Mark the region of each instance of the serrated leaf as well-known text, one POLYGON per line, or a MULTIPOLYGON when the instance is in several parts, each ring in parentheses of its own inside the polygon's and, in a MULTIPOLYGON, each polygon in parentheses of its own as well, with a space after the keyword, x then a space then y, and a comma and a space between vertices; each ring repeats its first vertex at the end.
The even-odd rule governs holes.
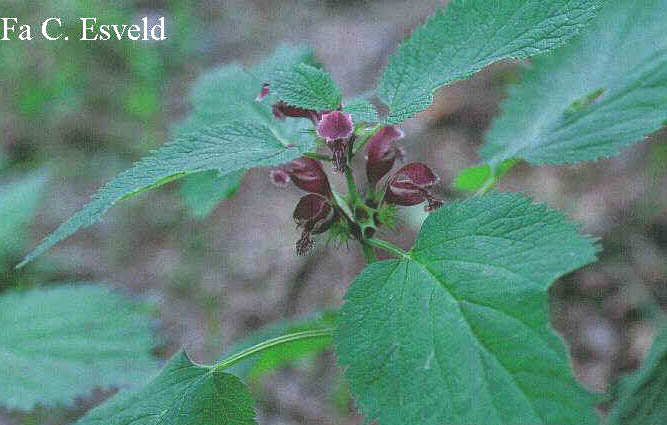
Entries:
POLYGON ((277 71, 271 81, 271 90, 275 91, 279 99, 290 105, 306 109, 321 111, 335 110, 341 105, 341 92, 331 77, 324 71, 318 68, 305 64, 298 64, 298 65, 277 71))
POLYGON ((667 328, 663 328, 656 337, 645 359, 637 372, 632 376, 623 378, 616 394, 616 400, 613 405, 606 422, 609 425, 631 425, 662 424, 667 421, 667 328))
POLYGON ((270 166, 290 161, 301 155, 304 145, 287 146, 268 127, 253 123, 236 122, 202 130, 198 132, 183 136, 172 142, 166 144, 151 155, 137 162, 134 167, 120 174, 100 189, 94 199, 46 238, 22 261, 20 267, 83 227, 87 227, 101 218, 104 213, 118 201, 155 186, 159 182, 163 182, 189 174, 212 170, 223 170, 227 173, 239 171, 250 168, 270 166))
POLYGON ((44 405, 71 404, 76 396, 85 396, 96 387, 109 388, 135 383, 157 371, 157 364, 149 354, 153 344, 151 333, 152 317, 140 305, 133 303, 102 285, 80 283, 26 291, 11 291, 0 296, 0 366, 0 405, 11 408, 30 409, 37 403, 44 405))
MULTIPOLYGON (((305 46, 280 45, 270 57, 258 65, 247 70, 239 64, 226 65, 205 74, 198 78, 194 84, 189 97, 189 102, 192 107, 192 112, 186 120, 175 127, 175 133, 182 134, 208 126, 236 120, 240 117, 273 127, 287 140, 300 140, 300 134, 308 123, 303 120, 288 120, 284 122, 276 121, 272 115, 270 98, 261 102, 255 101, 263 83, 270 81, 276 70, 312 60, 312 52, 305 46)), ((241 171, 229 174, 209 172, 184 177, 181 187, 181 193, 190 212, 196 218, 203 218, 209 214, 220 201, 228 199, 234 194, 245 173, 241 171)))
POLYGON ((269 82, 277 70, 287 67, 291 67, 303 62, 310 62, 313 53, 305 46, 298 46, 280 45, 270 57, 254 67, 247 69, 237 63, 222 66, 204 74, 198 78, 194 84, 189 96, 189 102, 192 108, 190 116, 182 123, 176 126, 175 130, 176 134, 182 134, 196 130, 206 126, 214 125, 237 120, 241 117, 245 120, 258 122, 274 126, 284 133, 284 137, 289 138, 293 136, 293 130, 299 131, 293 126, 295 119, 285 123, 280 123, 273 118, 270 99, 259 102, 255 100, 263 84, 269 82))
POLYGON ((127 391, 119 393, 106 402, 91 411, 75 424, 80 425, 208 425, 256 425, 254 403, 245 385, 233 375, 195 364, 181 351, 170 360, 160 374, 140 389, 134 392, 127 391))
POLYGON ((26 229, 42 197, 48 173, 44 171, 38 171, 17 181, 1 186, 0 191, 0 258, 15 253, 24 248, 26 229))
POLYGON ((578 235, 575 228, 561 214, 513 194, 493 194, 447 205, 428 217, 408 258, 371 264, 357 278, 348 292, 337 322, 338 332, 334 339, 340 363, 347 368, 346 377, 369 422, 376 418, 383 425, 496 424, 597 424, 592 396, 579 387, 572 374, 563 343, 549 328, 547 314, 547 289, 556 278, 595 260, 596 247, 591 239, 578 235))
POLYGON ((192 108, 192 112, 186 120, 175 127, 175 134, 185 134, 199 129, 203 127, 241 119, 264 123, 272 120, 270 106, 256 101, 255 100, 260 91, 263 81, 244 69, 240 64, 233 63, 219 68, 205 74, 198 78, 194 84, 189 97, 189 102, 192 108))
POLYGON ((312 50, 305 44, 292 45, 286 44, 280 44, 270 56, 251 69, 251 73, 264 82, 270 82, 275 73, 280 70, 295 66, 302 63, 314 66, 319 65, 312 50))
MULTIPOLYGON (((252 358, 231 366, 228 371, 250 381, 255 381, 267 374, 285 365, 313 354, 319 353, 331 347, 331 337, 326 334, 319 338, 304 339, 285 344, 278 345, 266 350, 252 358)), ((299 319, 294 319, 271 325, 254 333, 227 352, 234 354, 267 340, 283 335, 306 331, 325 329, 333 328, 336 314, 332 312, 328 312, 316 316, 299 319)), ((226 355, 222 358, 232 357, 230 355, 226 355)))
POLYGON ((383 73, 377 91, 379 97, 389 108, 388 123, 398 123, 425 109, 432 103, 433 91, 437 88, 468 77, 492 63, 505 59, 523 59, 552 50, 562 44, 575 35, 589 22, 601 4, 602 0, 493 0, 454 0, 449 2, 445 12, 440 10, 423 25, 415 30, 411 37, 403 42, 383 73))
POLYGON ((378 122, 379 119, 377 111, 374 106, 367 101, 362 99, 352 99, 345 103, 342 109, 343 112, 351 114, 354 122, 356 123, 367 122, 378 122))
POLYGON ((509 97, 502 105, 503 115, 495 121, 480 152, 486 161, 494 164, 513 157, 524 159, 533 165, 573 163, 611 157, 624 147, 641 140, 662 127, 667 117, 667 38, 663 35, 667 17, 667 5, 664 0, 609 0, 597 17, 582 35, 552 55, 536 58, 531 69, 524 73, 520 86, 510 90, 509 97))
POLYGON ((187 177, 183 182, 180 188, 180 192, 191 215, 196 218, 201 219, 209 215, 221 201, 231 198, 237 191, 245 172, 245 170, 224 175, 220 175, 217 171, 210 171, 202 173, 198 173, 187 177))

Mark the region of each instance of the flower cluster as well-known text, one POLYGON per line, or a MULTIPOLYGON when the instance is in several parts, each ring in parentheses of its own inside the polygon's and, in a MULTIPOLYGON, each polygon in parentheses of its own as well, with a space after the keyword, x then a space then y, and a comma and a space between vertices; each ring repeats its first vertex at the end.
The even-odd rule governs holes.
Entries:
MULTIPOLYGON (((436 198, 430 190, 438 183, 438 178, 428 166, 418 162, 409 163, 390 174, 397 161, 403 162, 404 154, 397 142, 404 137, 402 130, 390 125, 374 127, 369 133, 364 127, 356 127, 351 115, 343 112, 341 107, 332 111, 317 111, 294 107, 279 100, 272 105, 273 116, 281 121, 287 118, 305 118, 312 121, 318 137, 330 149, 331 156, 316 154, 301 157, 271 171, 271 179, 278 187, 291 183, 308 193, 300 199, 293 214, 297 227, 303 230, 296 244, 296 251, 300 256, 308 253, 314 246, 313 235, 324 233, 330 230, 339 238, 363 240, 372 237, 380 226, 391 226, 394 206, 412 206, 426 202, 425 211, 433 211, 444 203, 436 198), (369 185, 365 199, 360 197, 354 184, 350 162, 355 152, 354 146, 357 141, 365 145, 366 175, 369 185), (336 196, 320 161, 312 157, 326 159, 332 163, 334 171, 346 174, 349 192, 346 197, 336 196)), ((269 94, 270 86, 264 85, 257 99, 261 100, 269 94)))

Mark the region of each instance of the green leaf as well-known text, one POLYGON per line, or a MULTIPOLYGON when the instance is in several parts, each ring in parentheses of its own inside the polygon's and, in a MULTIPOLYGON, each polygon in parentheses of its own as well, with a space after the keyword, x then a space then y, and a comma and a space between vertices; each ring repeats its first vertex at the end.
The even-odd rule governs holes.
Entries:
MULTIPOLYGON (((228 371, 251 381, 255 381, 269 373, 285 365, 301 359, 309 355, 319 353, 331 347, 331 336, 325 335, 320 338, 304 339, 285 344, 272 347, 249 359, 231 366, 228 371)), ((231 354, 237 353, 267 340, 287 334, 291 334, 299 332, 333 328, 336 315, 332 311, 320 315, 273 324, 269 327, 256 332, 228 351, 224 358, 231 357, 231 354)))
POLYGON ((337 322, 338 331, 334 341, 340 363, 347 367, 346 377, 369 422, 375 418, 384 425, 496 424, 597 424, 592 396, 579 387, 572 374, 563 342, 549 329, 547 314, 547 289, 556 278, 595 260, 596 248, 592 239, 578 235, 575 228, 559 213, 513 194, 492 194, 447 205, 428 217, 408 258, 371 264, 358 277, 348 292, 337 322))
POLYGON ((166 144, 151 155, 137 162, 134 167, 120 174, 99 190, 94 200, 88 204, 41 242, 18 266, 21 267, 60 241, 68 237, 82 227, 86 227, 99 220, 104 213, 119 200, 127 198, 161 182, 171 180, 175 177, 210 170, 223 170, 228 173, 256 167, 265 167, 287 162, 298 157, 306 147, 305 143, 286 146, 285 142, 277 137, 268 127, 253 123, 236 122, 207 129, 181 137, 174 141, 166 144))
POLYGON ((223 175, 219 175, 218 171, 209 171, 188 176, 183 182, 180 188, 180 192, 192 216, 196 218, 201 219, 209 215, 221 201, 231 198, 237 191, 245 172, 241 171, 223 175))
POLYGON ((119 393, 106 402, 91 411, 75 424, 80 425, 156 425, 160 424, 179 425, 256 425, 253 399, 244 384, 235 376, 215 369, 194 364, 182 350, 170 360, 160 374, 140 389, 134 392, 127 391, 119 393))
POLYGON ((229 64, 204 74, 196 80, 189 96, 189 102, 192 108, 190 116, 175 128, 177 134, 181 134, 209 126, 237 120, 241 117, 245 120, 263 123, 281 128, 286 138, 292 137, 291 129, 294 120, 282 125, 272 117, 270 98, 260 102, 255 100, 260 91, 262 84, 270 81, 278 70, 287 67, 291 67, 303 62, 307 62, 311 60, 312 53, 306 46, 298 46, 280 45, 269 58, 254 67, 247 69, 236 63, 229 64))
POLYGON ((367 101, 362 99, 353 99, 345 103, 342 109, 343 112, 351 114, 355 123, 366 122, 376 122, 379 120, 377 111, 374 106, 367 101))
POLYGON ((486 161, 496 164, 513 157, 524 159, 533 165, 574 163, 609 157, 616 154, 624 147, 641 140, 662 127, 667 116, 667 39, 664 35, 667 10, 664 0, 609 0, 583 35, 552 55, 536 58, 528 71, 524 73, 521 85, 510 90, 509 96, 502 106, 503 114, 494 123, 480 152, 486 161))
MULTIPOLYGON (((282 123, 275 120, 271 111, 271 99, 266 99, 262 102, 255 101, 263 83, 268 82, 278 69, 310 61, 313 53, 305 46, 280 45, 270 57, 258 65, 247 70, 238 64, 226 65, 205 74, 197 79, 189 96, 189 102, 192 107, 192 112, 186 120, 175 127, 175 133, 182 134, 208 126, 235 120, 241 117, 273 127, 287 140, 299 140, 300 134, 308 124, 305 120, 288 120, 282 123)), ((220 201, 228 199, 233 196, 243 177, 246 172, 225 173, 216 172, 207 172, 185 177, 182 182, 181 193, 192 215, 196 218, 203 218, 209 214, 220 201)))
POLYGON ((153 345, 151 333, 152 316, 142 306, 131 302, 105 286, 78 283, 25 291, 10 291, 0 296, 0 364, 0 404, 10 408, 30 409, 37 403, 48 405, 72 403, 76 396, 85 395, 97 387, 108 388, 133 384, 154 373, 157 365, 149 353, 153 345))
POLYGON ((509 159, 504 161, 492 170, 491 166, 487 165, 472 167, 462 170, 456 178, 453 183, 458 190, 470 192, 475 192, 481 189, 487 184, 494 184, 512 168, 518 161, 514 159, 509 159))
POLYGON ((319 65, 311 49, 306 44, 301 44, 294 46, 287 44, 280 44, 269 57, 254 67, 250 72, 258 78, 262 80, 263 83, 271 81, 277 71, 295 66, 301 63, 315 66, 319 65))
POLYGON ((278 71, 271 80, 271 89, 277 93, 278 98, 290 105, 302 108, 320 111, 333 110, 338 108, 341 103, 341 94, 340 90, 330 76, 322 70, 306 64, 298 64, 298 65, 278 71))
POLYGON ((472 167, 464 169, 456 178, 453 183, 455 188, 463 191, 474 192, 480 189, 487 182, 492 178, 492 171, 489 165, 481 165, 483 166, 472 167))
POLYGON ((607 419, 607 425, 631 425, 660 424, 665 423, 667 416, 667 328, 663 328, 656 337, 646 357, 639 370, 632 376, 623 379, 616 395, 616 400, 607 419))
POLYGON ((383 73, 377 91, 379 97, 389 108, 388 123, 398 123, 425 109, 432 103, 433 91, 442 86, 468 77, 485 67, 502 59, 523 59, 552 50, 579 32, 591 19, 601 4, 602 0, 495 0, 491 3, 487 0, 452 0, 444 13, 441 9, 423 25, 415 30, 411 37, 403 42, 383 73))
POLYGON ((185 134, 199 129, 203 127, 237 120, 241 118, 248 121, 267 122, 271 119, 270 106, 254 101, 260 91, 263 81, 247 71, 239 64, 234 63, 217 69, 201 76, 194 84, 189 97, 189 102, 192 108, 192 112, 186 120, 175 127, 175 134, 185 134))
POLYGON ((24 248, 26 229, 42 197, 48 173, 44 171, 38 171, 17 181, 0 187, 0 242, 0 258, 16 253, 24 248))

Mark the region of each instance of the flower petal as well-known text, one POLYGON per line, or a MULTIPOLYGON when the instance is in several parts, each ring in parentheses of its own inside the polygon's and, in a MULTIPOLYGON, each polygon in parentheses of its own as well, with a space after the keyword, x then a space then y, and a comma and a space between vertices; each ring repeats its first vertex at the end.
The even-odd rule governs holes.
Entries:
POLYGON ((300 157, 282 167, 297 187, 307 192, 316 193, 328 198, 331 194, 328 179, 322 167, 320 162, 314 159, 306 157, 300 157))
POLYGON ((383 201, 392 204, 402 206, 413 206, 428 201, 428 205, 425 208, 426 211, 432 211, 443 205, 443 201, 436 199, 428 189, 433 186, 438 182, 438 177, 434 174, 430 168, 420 163, 410 163, 400 169, 388 179, 383 201))
POLYGON ((402 158, 402 153, 396 145, 397 141, 404 137, 404 133, 396 126, 385 126, 368 141, 366 148, 366 157, 367 161, 366 168, 366 172, 369 183, 373 187, 391 170, 397 158, 402 158))
POLYGON ((345 140, 352 136, 354 129, 354 125, 351 114, 346 114, 340 111, 334 111, 323 114, 317 126, 317 131, 318 135, 328 141, 333 141, 339 139, 343 139, 345 140))

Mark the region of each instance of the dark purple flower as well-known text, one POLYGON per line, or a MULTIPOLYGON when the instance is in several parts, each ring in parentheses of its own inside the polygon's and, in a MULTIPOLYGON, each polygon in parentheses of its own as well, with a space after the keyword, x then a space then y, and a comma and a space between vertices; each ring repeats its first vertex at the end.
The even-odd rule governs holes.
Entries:
POLYGON ((354 124, 351 115, 337 110, 323 114, 317 125, 317 132, 319 136, 323 138, 332 152, 334 169, 339 172, 344 170, 347 162, 347 154, 349 150, 354 142, 354 124))
POLYGON ((428 200, 425 210, 429 212, 434 210, 443 205, 443 201, 435 198, 428 189, 435 185, 439 179, 430 168, 421 163, 415 163, 408 164, 397 171, 391 176, 387 182, 386 189, 383 201, 392 204, 403 206, 413 206, 428 200))
POLYGON ((260 92, 256 98, 254 99, 259 102, 260 102, 269 95, 270 91, 270 84, 268 83, 264 83, 261 88, 260 92))
POLYGON ((335 220, 335 209, 326 198, 316 194, 308 194, 301 198, 294 211, 293 216, 298 228, 303 228, 302 235, 296 243, 296 251, 298 255, 304 255, 310 251, 315 245, 311 235, 323 233, 328 230, 335 220))
POLYGON ((351 115, 336 110, 322 115, 322 117, 317 126, 318 135, 323 138, 328 142, 329 142, 339 139, 349 139, 354 130, 354 124, 351 115))
POLYGON ((298 187, 306 192, 319 194, 327 198, 331 196, 331 191, 327 176, 322 168, 321 163, 314 159, 306 157, 300 157, 283 166, 282 169, 294 183, 298 187))
POLYGON ((299 118, 309 118, 315 125, 318 121, 319 115, 316 110, 311 110, 297 107, 289 105, 284 102, 279 100, 274 104, 272 106, 272 111, 275 118, 280 120, 284 120, 288 117, 299 118))
POLYGON ((381 130, 371 137, 366 146, 366 160, 367 158, 366 171, 367 176, 370 186, 374 188, 379 180, 387 174, 392 168, 397 158, 402 159, 402 151, 396 146, 396 142, 400 139, 404 137, 404 133, 397 127, 393 126, 384 126, 381 130))
POLYGON ((287 185, 291 181, 290 177, 288 173, 281 169, 274 169, 270 171, 270 176, 272 183, 279 187, 283 187, 287 185))

